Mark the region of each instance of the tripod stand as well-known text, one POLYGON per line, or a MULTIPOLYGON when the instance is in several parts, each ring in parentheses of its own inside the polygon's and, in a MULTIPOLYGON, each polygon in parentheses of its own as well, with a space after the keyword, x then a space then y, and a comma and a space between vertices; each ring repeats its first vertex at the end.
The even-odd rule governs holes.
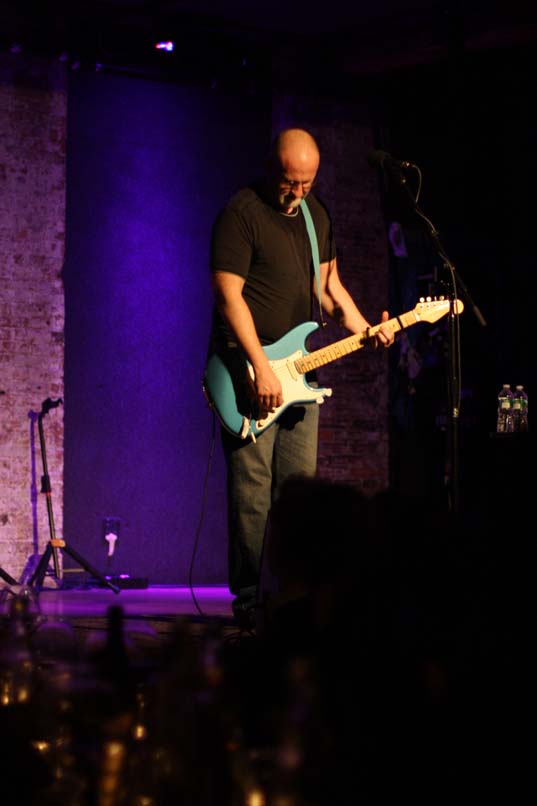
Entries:
POLYGON ((35 581, 41 588, 51 555, 54 563, 54 574, 58 580, 63 577, 59 559, 59 550, 63 551, 104 585, 119 594, 120 589, 109 581, 78 553, 72 548, 68 547, 65 541, 56 537, 51 496, 51 486, 48 469, 43 428, 43 419, 50 409, 57 407, 63 402, 61 398, 53 401, 48 397, 43 403, 38 419, 38 425, 43 469, 42 486, 41 490, 46 497, 50 535, 50 539, 42 556, 28 584, 33 585, 35 581))
POLYGON ((15 585, 17 584, 16 580, 0 567, 0 578, 1 578, 10 585, 15 585))

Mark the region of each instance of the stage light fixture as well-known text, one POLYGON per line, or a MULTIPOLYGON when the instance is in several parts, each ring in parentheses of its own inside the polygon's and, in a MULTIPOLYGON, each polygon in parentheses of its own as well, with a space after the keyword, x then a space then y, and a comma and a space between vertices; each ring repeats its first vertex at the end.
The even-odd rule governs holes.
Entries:
POLYGON ((172 52, 174 49, 174 42, 170 40, 166 41, 160 41, 155 44, 155 49, 167 52, 172 52))

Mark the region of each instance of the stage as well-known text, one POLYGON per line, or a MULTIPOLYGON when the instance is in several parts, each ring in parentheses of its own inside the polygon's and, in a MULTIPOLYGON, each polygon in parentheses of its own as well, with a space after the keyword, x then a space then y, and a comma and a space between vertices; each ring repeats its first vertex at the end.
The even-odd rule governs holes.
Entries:
POLYGON ((36 640, 42 632, 52 633, 55 627, 63 627, 64 632, 69 629, 83 650, 87 639, 91 641, 108 630, 110 612, 121 613, 125 635, 133 642, 142 636, 144 641, 152 635, 155 639, 169 637, 179 625, 187 623, 193 632, 214 628, 225 634, 236 629, 231 608, 232 595, 226 586, 202 586, 191 589, 187 586, 151 585, 144 588, 121 588, 116 592, 100 585, 65 586, 61 584, 53 587, 34 588, 22 585, 4 585, 1 594, 0 620, 8 625, 13 619, 13 605, 15 599, 24 604, 26 619, 31 625, 30 630, 36 640))
POLYGON ((44 616, 51 618, 72 619, 105 617, 108 609, 112 605, 120 605, 124 612, 126 619, 135 618, 150 618, 156 621, 160 619, 167 621, 178 616, 222 620, 231 619, 232 615, 231 606, 232 596, 226 586, 214 586, 196 587, 192 590, 187 586, 150 585, 145 588, 125 588, 116 593, 107 587, 82 585, 73 587, 45 587, 38 591, 28 587, 12 586, 11 590, 16 594, 25 590, 44 616))

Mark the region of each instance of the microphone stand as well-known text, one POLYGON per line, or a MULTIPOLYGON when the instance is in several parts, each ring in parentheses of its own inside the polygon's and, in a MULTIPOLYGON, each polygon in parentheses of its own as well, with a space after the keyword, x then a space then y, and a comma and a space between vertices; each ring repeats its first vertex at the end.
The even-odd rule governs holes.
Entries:
POLYGON ((460 512, 459 458, 459 421, 461 402, 461 373, 460 328, 456 306, 458 291, 466 304, 473 312, 482 328, 488 325, 472 298, 468 289, 447 254, 440 240, 438 232, 431 221, 420 209, 409 187, 402 168, 407 167, 417 170, 421 181, 421 170, 412 163, 401 163, 397 170, 392 162, 391 167, 401 186, 410 200, 416 214, 425 222, 429 236, 436 251, 442 260, 444 268, 449 272, 450 281, 448 294, 450 303, 448 318, 448 361, 447 382, 448 404, 448 455, 446 467, 449 497, 449 511, 458 516, 460 512))
POLYGON ((38 418, 38 424, 43 471, 41 492, 45 494, 46 498, 50 535, 50 539, 35 571, 28 582, 31 586, 36 582, 41 589, 51 556, 54 567, 54 575, 58 580, 62 580, 62 570, 59 557, 59 551, 62 550, 105 586, 111 589, 116 593, 120 593, 120 589, 108 580, 77 552, 66 544, 64 540, 56 537, 52 505, 51 493, 52 489, 48 469, 43 428, 43 419, 50 409, 57 407, 63 402, 61 398, 54 401, 48 398, 43 402, 38 418))

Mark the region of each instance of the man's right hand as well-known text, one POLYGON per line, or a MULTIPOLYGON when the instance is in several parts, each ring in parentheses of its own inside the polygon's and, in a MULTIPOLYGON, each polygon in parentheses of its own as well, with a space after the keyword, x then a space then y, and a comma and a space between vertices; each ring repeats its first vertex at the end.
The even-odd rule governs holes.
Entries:
POLYGON ((261 413, 266 412, 271 413, 276 409, 283 404, 283 396, 281 383, 268 363, 265 366, 253 367, 253 376, 248 372, 249 386, 252 394, 252 398, 257 405, 261 413))

